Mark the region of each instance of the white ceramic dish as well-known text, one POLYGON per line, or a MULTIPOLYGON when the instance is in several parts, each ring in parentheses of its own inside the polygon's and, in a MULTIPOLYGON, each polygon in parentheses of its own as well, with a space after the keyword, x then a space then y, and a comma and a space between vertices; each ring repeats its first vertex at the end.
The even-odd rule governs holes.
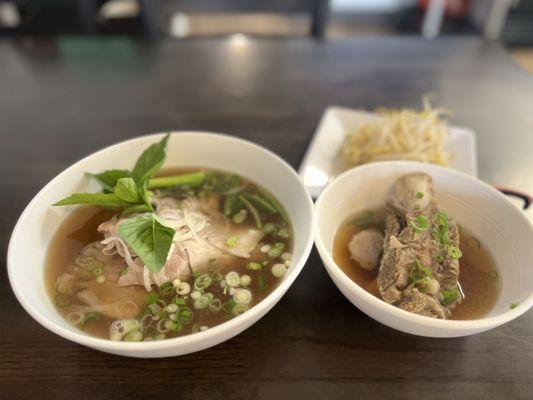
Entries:
POLYGON ((345 172, 328 185, 315 204, 316 218, 315 243, 329 275, 340 290, 354 305, 371 317, 388 326, 412 334, 434 337, 452 337, 469 335, 491 329, 510 321, 527 311, 533 305, 533 269, 530 264, 533 259, 533 229, 527 218, 500 192, 475 178, 463 173, 433 165, 406 161, 396 161, 367 164, 345 172), (493 309, 482 319, 465 321, 439 320, 421 316, 399 309, 373 296, 357 285, 337 266, 332 257, 332 242, 338 227, 355 213, 371 208, 382 206, 394 182, 404 174, 420 171, 427 173, 433 177, 437 198, 442 207, 460 224, 468 228, 492 254, 499 269, 502 286, 500 295, 493 309), (512 301, 520 304, 514 309, 509 308, 512 301))
POLYGON ((134 357, 162 357, 179 355, 198 351, 220 343, 240 333, 266 314, 286 292, 304 266, 313 244, 313 203, 294 170, 280 158, 268 150, 249 142, 223 135, 193 132, 173 133, 169 141, 166 167, 194 166, 220 169, 237 173, 259 183, 276 195, 285 207, 292 221, 295 238, 293 264, 277 288, 265 299, 242 315, 205 331, 177 338, 153 342, 130 343, 126 342, 114 342, 89 336, 66 322, 56 311, 45 290, 43 279, 44 261, 51 237, 71 210, 67 207, 55 208, 49 205, 73 192, 94 191, 98 190, 97 186, 89 183, 83 176, 86 171, 97 172, 114 168, 131 168, 142 151, 152 143, 161 139, 163 134, 146 136, 130 140, 108 147, 85 158, 65 170, 44 187, 34 198, 23 212, 12 234, 8 252, 8 270, 10 282, 19 301, 29 314, 46 328, 71 341, 105 352, 134 357))
MULTIPOLYGON (((350 167, 338 157, 339 149, 347 133, 353 130, 362 121, 372 118, 376 118, 376 113, 340 107, 333 106, 326 109, 317 128, 299 169, 299 174, 312 197, 316 198, 333 178, 350 167)), ((477 177, 477 158, 475 136, 474 132, 466 128, 456 127, 451 127, 449 136, 444 143, 444 148, 453 154, 451 167, 477 177)))

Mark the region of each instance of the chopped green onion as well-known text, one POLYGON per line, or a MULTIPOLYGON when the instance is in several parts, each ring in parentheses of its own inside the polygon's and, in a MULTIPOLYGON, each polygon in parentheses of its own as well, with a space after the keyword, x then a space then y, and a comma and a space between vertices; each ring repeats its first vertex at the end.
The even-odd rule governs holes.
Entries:
POLYGON ((248 211, 245 209, 241 209, 234 215, 233 215, 232 219, 234 223, 239 224, 243 222, 246 218, 248 214, 248 211))
POLYGON ((423 279, 427 277, 433 277, 433 275, 430 269, 425 267, 421 264, 419 260, 415 260, 413 264, 413 266, 409 276, 409 284, 411 284, 419 280, 423 279))
POLYGON ((260 270, 262 269, 262 265, 260 263, 254 262, 249 262, 246 266, 247 269, 252 270, 260 270))
POLYGON ((233 248, 237 246, 239 242, 238 238, 235 236, 230 236, 226 241, 227 248, 228 247, 233 248))
POLYGON ((457 300, 461 295, 459 291, 460 290, 454 289, 456 290, 442 290, 443 299, 441 303, 445 306, 449 305, 457 300))
POLYGON ((177 296, 176 296, 173 301, 173 303, 179 306, 185 305, 186 304, 186 300, 184 298, 177 296))
POLYGON ((98 312, 89 312, 85 313, 83 320, 81 323, 81 327, 83 327, 88 323, 94 321, 98 321, 100 318, 101 314, 98 312))
POLYGON ((138 342, 142 340, 143 338, 143 336, 141 332, 139 331, 134 331, 129 333, 125 336, 124 341, 133 342, 138 342))
POLYGON ((162 285, 161 285, 159 289, 161 294, 164 296, 165 296, 172 294, 174 291, 174 287, 172 283, 173 282, 167 282, 162 285))
POLYGON ((248 210, 252 216, 255 222, 257 228, 261 228, 262 224, 261 219, 257 210, 248 200, 241 195, 239 195, 238 198, 245 206, 248 210))
POLYGON ((225 283, 226 284, 231 287, 235 287, 239 286, 240 282, 240 277, 238 273, 234 271, 231 271, 227 273, 224 279, 225 283))
POLYGON ((286 272, 286 266, 283 264, 279 264, 279 263, 273 265, 271 271, 273 275, 277 278, 280 278, 284 276, 286 272))
POLYGON ((284 240, 286 240, 290 239, 291 235, 291 230, 285 226, 278 231, 278 237, 279 237, 284 240))
POLYGON ((267 253, 270 258, 277 258, 282 254, 283 250, 284 249, 279 248, 274 246, 274 247, 271 248, 267 253))
POLYGON ((236 304, 232 309, 232 314, 235 316, 237 316, 245 312, 249 309, 249 306, 245 304, 236 304))
POLYGON ((168 313, 175 313, 178 309, 178 305, 172 303, 168 305, 167 305, 165 309, 168 313))
POLYGON ((178 320, 183 324, 187 324, 191 323, 194 315, 192 309, 188 307, 184 307, 180 308, 177 314, 178 320))
POLYGON ((148 305, 155 303, 160 299, 160 296, 158 294, 154 293, 148 293, 145 297, 145 303, 148 305))
POLYGON ((244 287, 249 286, 251 283, 252 278, 248 275, 241 275, 240 278, 240 285, 244 287))
POLYGON ((233 296, 233 300, 234 300, 236 304, 244 304, 249 305, 252 300, 252 293, 247 289, 242 289, 242 288, 236 290, 233 296))
POLYGON ((190 287, 189 283, 182 281, 176 288, 176 293, 179 295, 185 295, 189 294, 191 290, 190 287))
POLYGON ((451 258, 456 259, 458 259, 462 257, 462 253, 460 249, 457 246, 451 245, 448 248, 448 254, 451 258))
POLYGON ((209 303, 213 300, 214 296, 212 293, 206 293, 199 297, 200 298, 195 299, 193 304, 194 308, 199 309, 203 309, 207 307, 209 303))
POLYGON ((277 229, 276 225, 273 223, 268 223, 264 225, 263 230, 266 234, 272 234, 276 233, 277 229))
POLYGON ((173 321, 169 320, 165 322, 165 327, 169 330, 174 332, 179 331, 183 328, 179 322, 180 321, 173 321))
POLYGON ((54 297, 54 303, 55 303, 57 307, 62 308, 66 307, 70 305, 70 300, 68 295, 60 293, 54 297))
POLYGON ((429 223, 426 217, 422 215, 418 215, 414 220, 409 221, 409 225, 413 230, 416 234, 421 233, 421 232, 429 227, 429 223))
POLYGON ((209 311, 215 313, 219 312, 222 308, 222 303, 220 299, 216 298, 215 298, 209 303, 208 307, 209 311))
POLYGON ((209 287, 211 285, 212 281, 211 277, 207 274, 203 274, 196 278, 194 284, 194 286, 193 284, 195 290, 202 291, 209 287))
POLYGON ((425 196, 424 195, 422 192, 417 192, 416 194, 416 198, 421 199, 425 196))
POLYGON ((498 272, 493 270, 488 273, 488 277, 492 279, 498 279, 498 272))
POLYGON ((512 302, 509 304, 509 308, 512 309, 516 308, 520 303, 518 302, 512 302))

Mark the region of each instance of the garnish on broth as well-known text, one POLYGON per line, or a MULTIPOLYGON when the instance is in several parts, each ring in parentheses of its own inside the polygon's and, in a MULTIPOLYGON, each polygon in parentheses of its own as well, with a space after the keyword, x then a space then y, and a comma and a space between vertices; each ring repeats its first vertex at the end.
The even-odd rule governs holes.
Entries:
POLYGON ((60 312, 69 322, 94 335, 122 341, 158 340, 201 331, 241 314, 260 301, 273 290, 291 265, 293 237, 289 219, 280 202, 265 189, 238 175, 215 170, 199 169, 184 169, 156 177, 165 160, 169 135, 143 151, 132 170, 115 169, 86 175, 101 185, 102 193, 75 193, 53 205, 57 206, 76 205, 92 205, 98 208, 78 208, 55 235, 48 267, 51 275, 51 294, 60 312), (61 255, 73 253, 78 255, 66 263, 61 255), (82 238, 72 241, 66 237, 82 238))

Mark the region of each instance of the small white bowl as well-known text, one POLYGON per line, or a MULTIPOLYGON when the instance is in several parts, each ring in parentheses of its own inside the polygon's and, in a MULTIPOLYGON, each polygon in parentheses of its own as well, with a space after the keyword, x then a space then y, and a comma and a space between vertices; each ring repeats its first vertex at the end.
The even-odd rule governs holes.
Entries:
POLYGON ((345 172, 333 181, 320 196, 315 206, 316 216, 315 242, 328 273, 341 292, 359 309, 376 320, 392 328, 416 335, 434 337, 451 337, 464 336, 488 330, 512 320, 527 311, 533 305, 533 269, 530 264, 533 259, 533 229, 526 217, 502 194, 490 186, 466 174, 434 165, 404 161, 393 161, 368 164, 345 172), (437 199, 443 208, 457 221, 471 232, 489 249, 500 271, 502 286, 500 296, 491 311, 482 319, 461 321, 453 320, 439 320, 414 314, 395 307, 370 294, 350 279, 333 260, 332 247, 334 236, 338 228, 352 215, 363 210, 382 206, 390 189, 396 180, 403 175, 412 172, 424 172, 433 177, 437 199), (512 302, 520 303, 513 309, 509 309, 512 302))
POLYGON ((99 188, 84 177, 85 171, 97 172, 109 169, 124 168, 131 169, 140 153, 151 144, 162 139, 163 134, 150 135, 130 140, 108 147, 85 158, 66 169, 43 188, 28 205, 17 222, 11 238, 8 253, 8 270, 10 282, 16 296, 28 313, 47 329, 69 340, 104 352, 135 357, 165 357, 195 352, 218 344, 242 332, 263 316, 275 305, 288 289, 302 269, 312 248, 314 217, 312 201, 294 170, 283 160, 271 152, 253 143, 224 135, 195 132, 176 132, 169 139, 167 159, 163 167, 202 167, 219 169, 236 173, 255 181, 277 196, 288 212, 294 231, 294 250, 293 263, 277 288, 258 304, 239 316, 207 330, 181 337, 159 341, 134 343, 109 341, 90 336, 67 323, 55 309, 45 289, 43 268, 46 254, 51 238, 70 211, 69 207, 51 207, 52 203, 74 192, 95 191, 99 188))

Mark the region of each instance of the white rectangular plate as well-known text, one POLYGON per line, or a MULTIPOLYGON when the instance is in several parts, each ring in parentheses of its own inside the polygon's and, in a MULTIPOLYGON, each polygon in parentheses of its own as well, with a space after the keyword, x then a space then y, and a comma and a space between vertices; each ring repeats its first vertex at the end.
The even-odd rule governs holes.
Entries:
MULTIPOLYGON (((353 130, 362 121, 377 117, 375 113, 360 110, 331 106, 326 109, 316 130, 299 169, 299 174, 311 196, 316 198, 331 179, 350 167, 340 159, 338 155, 340 147, 347 133, 353 130)), ((477 177, 477 159, 475 135, 471 129, 451 126, 449 135, 443 145, 445 150, 452 154, 451 167, 477 177)))

